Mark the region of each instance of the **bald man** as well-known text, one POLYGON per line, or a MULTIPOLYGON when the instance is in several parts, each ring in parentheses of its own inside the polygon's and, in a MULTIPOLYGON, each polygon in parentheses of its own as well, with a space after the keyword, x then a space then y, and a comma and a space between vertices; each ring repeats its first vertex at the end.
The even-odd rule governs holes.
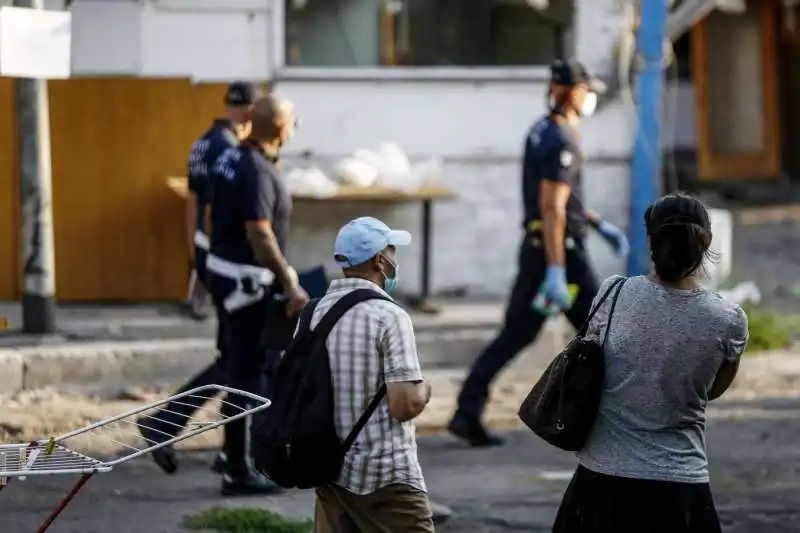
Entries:
MULTIPOLYGON (((292 200, 286 182, 281 179, 275 166, 280 148, 293 134, 296 120, 292 103, 272 94, 258 99, 253 106, 250 136, 238 146, 227 150, 218 160, 213 173, 213 191, 211 201, 211 241, 207 262, 208 286, 216 307, 221 309, 227 335, 229 386, 264 396, 266 389, 265 378, 271 352, 266 347, 265 340, 272 341, 283 330, 291 329, 281 318, 295 317, 308 301, 308 295, 299 285, 296 273, 289 265, 284 255, 289 233, 292 200), (280 301, 282 316, 267 315, 276 301, 280 301)), ((222 484, 223 495, 270 493, 278 488, 252 468, 249 456, 249 432, 244 419, 226 425, 224 451, 227 458, 222 484)), ((248 405, 246 399, 233 395, 223 407, 223 412, 234 414, 248 405)))

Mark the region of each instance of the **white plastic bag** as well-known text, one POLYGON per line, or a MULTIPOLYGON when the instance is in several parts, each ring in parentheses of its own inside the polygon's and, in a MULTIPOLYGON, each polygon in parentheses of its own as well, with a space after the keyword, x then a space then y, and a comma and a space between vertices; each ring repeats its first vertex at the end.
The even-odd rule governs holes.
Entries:
POLYGON ((289 189, 292 194, 306 195, 318 198, 324 198, 334 196, 338 190, 338 184, 327 177, 319 168, 313 167, 309 168, 294 168, 289 171, 285 175, 289 189))
POLYGON ((361 159, 354 157, 349 157, 340 161, 336 166, 334 172, 334 179, 341 183, 361 187, 368 187, 374 185, 377 179, 378 173, 378 168, 374 165, 361 159))
POLYGON ((386 142, 380 145, 378 153, 380 160, 379 174, 403 175, 409 172, 411 168, 411 164, 407 155, 396 143, 390 142, 386 142))
POLYGON ((381 164, 381 156, 377 153, 373 151, 364 149, 360 149, 355 151, 352 157, 359 160, 364 162, 378 169, 381 164))
POLYGON ((405 152, 395 143, 388 142, 382 144, 379 149, 380 163, 378 173, 377 183, 382 186, 391 188, 403 192, 411 192, 417 188, 415 184, 411 181, 411 164, 405 152))
POLYGON ((433 158, 428 160, 418 163, 412 165, 411 170, 411 177, 410 181, 416 184, 416 187, 441 185, 443 181, 443 165, 441 160, 437 158, 433 158))

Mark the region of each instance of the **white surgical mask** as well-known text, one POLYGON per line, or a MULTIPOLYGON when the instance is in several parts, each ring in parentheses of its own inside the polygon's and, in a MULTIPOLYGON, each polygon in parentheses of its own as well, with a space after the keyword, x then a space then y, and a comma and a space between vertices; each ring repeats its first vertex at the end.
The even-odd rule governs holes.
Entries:
POLYGON ((597 106, 597 94, 593 92, 587 92, 585 96, 579 113, 581 117, 588 117, 592 115, 595 111, 597 106))

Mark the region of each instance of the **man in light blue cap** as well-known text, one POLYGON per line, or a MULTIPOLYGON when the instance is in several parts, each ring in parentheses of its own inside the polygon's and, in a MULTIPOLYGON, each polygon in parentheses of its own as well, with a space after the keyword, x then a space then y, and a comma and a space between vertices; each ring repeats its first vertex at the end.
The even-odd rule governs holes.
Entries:
POLYGON ((374 217, 361 217, 351 221, 341 228, 337 236, 334 247, 334 258, 339 266, 346 270, 356 270, 363 274, 371 273, 377 285, 389 293, 393 291, 397 283, 398 267, 396 257, 396 247, 409 245, 411 241, 411 236, 409 232, 400 230, 393 230, 384 223, 374 217), (376 282, 382 279, 382 283, 376 282))
MULTIPOLYGON (((430 502, 418 458, 413 420, 425 409, 431 396, 431 386, 422 376, 411 317, 398 303, 384 300, 363 301, 344 313, 326 340, 334 389, 335 421, 339 435, 348 435, 356 420, 356 415, 363 412, 382 384, 386 384, 386 397, 368 420, 361 435, 368 435, 368 443, 357 444, 346 455, 340 478, 336 482, 317 489, 317 531, 332 533, 352 530, 354 520, 362 531, 380 530, 428 533, 451 517, 452 511, 444 506, 430 502)), ((315 328, 327 311, 346 294, 363 288, 391 294, 398 282, 397 248, 409 245, 412 239, 409 232, 392 229, 375 217, 360 217, 349 222, 340 229, 334 245, 334 258, 346 278, 332 281, 326 294, 314 307, 311 324, 315 328)))
MULTIPOLYGON (((336 533, 354 531, 401 531, 411 533, 434 533, 434 515, 417 455, 417 447, 413 420, 423 412, 431 396, 431 385, 423 378, 411 318, 404 308, 386 298, 362 301, 347 309, 336 322, 326 339, 334 401, 334 420, 339 437, 347 436, 375 398, 380 399, 356 438, 355 445, 346 452, 339 478, 333 482, 317 487, 316 532, 336 533), (386 397, 381 396, 384 384, 386 397)), ((334 258, 346 277, 332 281, 325 296, 314 306, 310 328, 315 328, 336 303, 355 291, 366 289, 384 295, 393 291, 398 281, 397 248, 411 244, 411 234, 393 229, 373 217, 360 217, 344 225, 338 233, 334 247, 334 258)))

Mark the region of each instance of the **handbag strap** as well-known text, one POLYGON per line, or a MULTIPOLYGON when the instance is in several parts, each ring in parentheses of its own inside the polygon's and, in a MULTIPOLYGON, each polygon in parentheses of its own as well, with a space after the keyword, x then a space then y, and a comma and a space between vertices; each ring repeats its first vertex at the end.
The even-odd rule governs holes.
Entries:
POLYGON ((627 278, 623 278, 622 280, 615 285, 617 289, 612 300, 611 308, 610 308, 606 324, 605 332, 603 340, 602 347, 605 348, 606 342, 609 336, 612 319, 617 303, 619 296, 623 286, 627 280, 627 278))
MULTIPOLYGON (((588 330, 588 326, 600 307, 604 304, 613 290, 617 288, 621 289, 621 285, 628 279, 623 277, 613 282, 610 286, 592 309, 589 315, 577 333, 577 337, 583 337, 588 330)), ((613 303, 615 304, 620 291, 618 289, 613 303)))

